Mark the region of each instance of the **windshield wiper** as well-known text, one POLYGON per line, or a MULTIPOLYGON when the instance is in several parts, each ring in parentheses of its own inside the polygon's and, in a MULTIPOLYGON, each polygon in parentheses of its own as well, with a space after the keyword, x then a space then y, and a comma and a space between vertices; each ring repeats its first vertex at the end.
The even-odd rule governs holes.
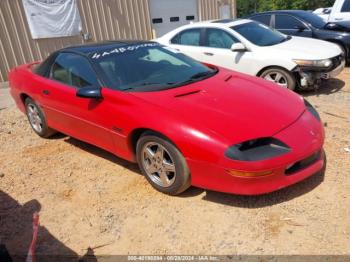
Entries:
POLYGON ((205 77, 212 74, 214 72, 208 71, 204 71, 206 72, 200 72, 196 74, 191 76, 190 79, 196 79, 200 78, 205 77))
POLYGON ((141 90, 142 89, 145 87, 163 86, 167 86, 175 84, 176 83, 165 83, 149 82, 142 82, 144 83, 140 83, 129 86, 125 88, 122 88, 123 91, 129 90, 138 89, 138 86, 141 90))
POLYGON ((196 74, 191 76, 190 79, 197 79, 205 77, 208 77, 213 75, 217 73, 218 71, 218 69, 213 69, 212 71, 208 71, 200 72, 196 74))
POLYGON ((189 79, 182 82, 174 83, 172 87, 176 87, 185 85, 193 83, 198 81, 203 80, 210 77, 214 75, 218 72, 217 68, 216 70, 210 71, 200 72, 191 76, 189 79))
POLYGON ((121 89, 124 91, 129 90, 139 90, 137 91, 143 90, 147 90, 144 88, 151 87, 162 86, 166 87, 166 89, 180 86, 196 82, 202 80, 211 76, 217 73, 218 72, 217 68, 216 70, 200 72, 193 75, 187 80, 186 80, 182 82, 169 82, 165 83, 149 82, 136 83, 121 89))

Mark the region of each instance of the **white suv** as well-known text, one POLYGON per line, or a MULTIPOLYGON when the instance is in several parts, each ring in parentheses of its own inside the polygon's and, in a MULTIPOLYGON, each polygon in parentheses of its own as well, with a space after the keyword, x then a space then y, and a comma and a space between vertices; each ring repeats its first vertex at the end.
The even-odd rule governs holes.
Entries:
POLYGON ((249 20, 217 20, 186 25, 174 30, 155 41, 171 47, 200 61, 220 66, 252 75, 261 77, 293 90, 298 86, 302 88, 317 87, 322 79, 336 76, 344 69, 345 61, 341 50, 337 45, 327 42, 319 40, 297 37, 287 36, 274 30, 263 24, 249 20))
POLYGON ((314 13, 318 15, 324 19, 325 21, 332 22, 346 21, 350 21, 350 0, 336 0, 332 8, 320 8, 314 11, 314 13))

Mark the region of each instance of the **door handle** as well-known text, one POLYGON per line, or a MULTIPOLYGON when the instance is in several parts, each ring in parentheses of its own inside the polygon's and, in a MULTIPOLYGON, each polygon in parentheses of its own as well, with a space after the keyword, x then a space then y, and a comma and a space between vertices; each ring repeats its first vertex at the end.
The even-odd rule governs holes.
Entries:
POLYGON ((44 90, 41 92, 45 95, 49 95, 50 94, 49 90, 44 90))
POLYGON ((204 52, 205 55, 210 56, 214 56, 214 54, 209 52, 204 52))

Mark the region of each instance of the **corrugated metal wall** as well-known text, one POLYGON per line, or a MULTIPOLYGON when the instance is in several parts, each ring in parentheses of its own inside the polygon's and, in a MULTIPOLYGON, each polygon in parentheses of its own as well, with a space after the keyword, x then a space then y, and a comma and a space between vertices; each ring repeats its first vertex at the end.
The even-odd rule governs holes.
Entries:
POLYGON ((219 17, 219 8, 218 1, 214 0, 199 0, 199 19, 201 20, 205 20, 218 19, 219 17))
MULTIPOLYGON (((77 0, 82 21, 83 33, 87 32, 91 34, 91 41, 98 41, 118 39, 152 39, 152 29, 150 19, 149 4, 149 0, 77 0)), ((83 43, 82 36, 43 39, 33 40, 31 36, 22 4, 22 0, 0 0, 0 82, 7 81, 7 74, 10 69, 20 64, 43 59, 48 56, 51 52, 69 45, 83 43)), ((230 4, 230 0, 199 0, 199 12, 201 20, 217 19, 219 16, 219 4, 230 4)))
POLYGON ((220 18, 219 9, 220 5, 230 5, 231 7, 231 15, 236 18, 236 0, 199 0, 199 19, 202 20, 209 20, 218 19, 220 18))

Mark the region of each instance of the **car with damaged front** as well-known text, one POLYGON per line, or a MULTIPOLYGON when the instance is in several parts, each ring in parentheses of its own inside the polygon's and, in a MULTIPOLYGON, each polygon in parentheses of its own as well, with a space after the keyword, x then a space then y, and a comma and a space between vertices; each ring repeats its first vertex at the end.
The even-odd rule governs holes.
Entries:
POLYGON ((19 109, 27 115, 30 125, 37 135, 47 138, 59 132, 97 146, 131 162, 137 162, 142 172, 150 184, 159 191, 173 195, 179 194, 192 185, 201 188, 243 195, 258 195, 281 189, 303 180, 322 170, 324 166, 324 129, 316 110, 300 96, 271 82, 208 64, 202 64, 178 52, 154 42, 112 42, 69 47, 54 52, 44 62, 27 64, 12 69, 9 74, 11 93, 19 109))
POLYGON ((180 27, 157 39, 159 43, 172 47, 200 61, 209 63, 251 75, 260 77, 292 90, 298 87, 302 89, 310 89, 319 87, 322 80, 337 76, 344 69, 345 63, 344 55, 340 47, 334 44, 323 41, 292 36, 288 36, 276 31, 261 23, 248 20, 237 20, 225 19, 206 22, 195 23, 180 27))

